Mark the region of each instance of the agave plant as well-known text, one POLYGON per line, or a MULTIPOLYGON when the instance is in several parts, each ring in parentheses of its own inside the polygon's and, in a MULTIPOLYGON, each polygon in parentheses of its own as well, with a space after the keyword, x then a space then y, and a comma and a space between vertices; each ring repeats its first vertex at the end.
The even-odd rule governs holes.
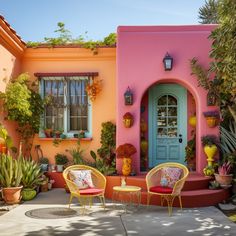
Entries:
POLYGON ((42 184, 43 180, 40 165, 38 165, 35 161, 31 160, 27 160, 22 157, 19 159, 21 160, 22 170, 22 183, 24 188, 28 188, 33 189, 38 185, 42 184))
POLYGON ((21 161, 19 160, 13 159, 13 157, 9 155, 1 154, 0 159, 0 185, 4 188, 15 187, 19 187, 21 184, 22 174, 22 170, 21 161))
POLYGON ((220 128, 220 132, 221 140, 220 147, 223 153, 223 154, 232 153, 236 151, 236 123, 234 122, 230 122, 229 125, 229 130, 228 130, 221 126, 220 128))

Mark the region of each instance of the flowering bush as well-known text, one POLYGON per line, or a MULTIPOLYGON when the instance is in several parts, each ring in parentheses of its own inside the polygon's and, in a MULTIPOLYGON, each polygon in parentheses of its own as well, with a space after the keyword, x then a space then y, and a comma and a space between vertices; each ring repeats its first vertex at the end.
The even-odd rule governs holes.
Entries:
POLYGON ((136 149, 132 144, 126 143, 122 145, 121 145, 116 149, 117 157, 120 158, 126 157, 130 157, 138 151, 136 149))
POLYGON ((204 117, 212 117, 219 118, 219 112, 216 110, 212 111, 209 111, 203 112, 204 117))

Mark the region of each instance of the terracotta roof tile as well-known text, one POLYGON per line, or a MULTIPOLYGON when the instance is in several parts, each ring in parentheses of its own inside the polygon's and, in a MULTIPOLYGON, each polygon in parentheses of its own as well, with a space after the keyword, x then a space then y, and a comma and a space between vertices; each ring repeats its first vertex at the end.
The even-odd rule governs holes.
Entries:
POLYGON ((13 34, 20 40, 22 44, 26 45, 26 44, 16 32, 5 19, 2 15, 0 15, 0 19, 2 19, 2 20, 13 34))

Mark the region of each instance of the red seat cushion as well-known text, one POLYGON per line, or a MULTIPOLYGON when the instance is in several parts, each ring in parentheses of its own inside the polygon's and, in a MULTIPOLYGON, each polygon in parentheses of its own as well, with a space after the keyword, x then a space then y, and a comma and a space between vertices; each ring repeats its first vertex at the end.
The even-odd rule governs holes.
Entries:
POLYGON ((157 193, 169 194, 172 193, 173 189, 169 187, 158 186, 154 186, 150 188, 149 191, 157 193))
POLYGON ((94 195, 99 194, 103 192, 103 189, 93 188, 85 188, 87 189, 82 189, 79 191, 81 195, 94 195))

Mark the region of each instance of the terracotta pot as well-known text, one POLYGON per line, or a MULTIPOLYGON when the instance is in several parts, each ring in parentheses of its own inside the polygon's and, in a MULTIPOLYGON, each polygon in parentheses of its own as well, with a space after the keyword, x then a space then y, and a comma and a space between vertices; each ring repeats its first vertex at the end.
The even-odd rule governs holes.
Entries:
POLYGON ((215 178, 217 182, 222 186, 220 187, 226 187, 226 186, 230 187, 232 182, 233 176, 232 174, 228 175, 225 175, 215 174, 215 178))
POLYGON ((196 123, 197 121, 196 116, 190 116, 189 119, 189 125, 193 126, 191 127, 196 127, 196 123))
POLYGON ((126 176, 130 175, 130 174, 132 170, 132 159, 129 157, 125 157, 123 158, 122 173, 125 177, 126 176))
POLYGON ((216 126, 217 124, 217 118, 215 117, 206 117, 206 122, 207 120, 208 127, 212 128, 216 126))
POLYGON ((20 202, 21 198, 21 190, 23 186, 18 186, 20 187, 12 187, 4 188, 2 189, 3 197, 4 201, 8 204, 16 204, 20 202))
POLYGON ((214 161, 214 158, 213 158, 217 151, 217 146, 215 145, 210 145, 212 146, 207 145, 205 146, 204 147, 204 151, 208 158, 207 157, 207 161, 214 161))

